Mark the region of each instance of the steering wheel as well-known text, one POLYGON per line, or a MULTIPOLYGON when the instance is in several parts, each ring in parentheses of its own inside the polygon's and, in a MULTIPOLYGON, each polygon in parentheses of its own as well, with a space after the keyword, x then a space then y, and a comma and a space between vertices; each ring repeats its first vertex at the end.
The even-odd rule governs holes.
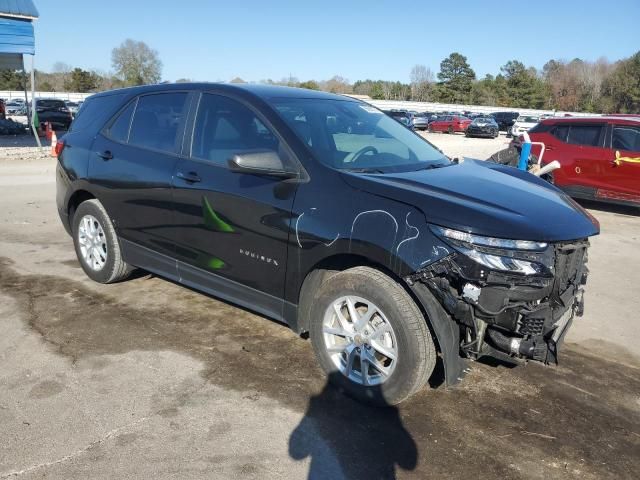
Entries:
POLYGON ((380 153, 375 147, 371 146, 366 146, 356 151, 351 153, 344 158, 343 163, 356 163, 359 158, 363 155, 370 152, 376 154, 380 153))

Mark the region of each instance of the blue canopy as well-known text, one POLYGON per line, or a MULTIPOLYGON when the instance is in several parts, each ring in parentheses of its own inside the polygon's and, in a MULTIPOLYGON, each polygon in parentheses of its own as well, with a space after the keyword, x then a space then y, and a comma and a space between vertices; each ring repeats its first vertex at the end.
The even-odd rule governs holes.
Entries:
POLYGON ((10 18, 0 17, 0 54, 4 53, 15 54, 26 54, 35 55, 35 43, 33 26, 30 20, 26 20, 10 18))
POLYGON ((0 16, 7 16, 17 18, 37 19, 40 16, 32 0, 0 0, 0 16))

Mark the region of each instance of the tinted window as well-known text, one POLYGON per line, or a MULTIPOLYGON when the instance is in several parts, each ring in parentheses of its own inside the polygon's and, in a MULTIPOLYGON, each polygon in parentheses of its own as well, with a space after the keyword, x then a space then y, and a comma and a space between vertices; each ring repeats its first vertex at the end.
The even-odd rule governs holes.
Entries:
POLYGON ((598 146, 602 127, 601 125, 572 125, 570 128, 567 142, 571 144, 589 146, 598 146))
POLYGON ((128 141, 130 125, 131 125, 131 119, 135 106, 135 101, 129 103, 127 107, 119 114, 108 130, 107 135, 114 140, 124 143, 128 141))
POLYGON ((567 125, 560 125, 555 127, 554 127, 551 133, 557 138, 562 141, 565 142, 567 141, 567 137, 569 130, 569 126, 567 125))
POLYGON ((178 134, 181 130, 181 126, 185 112, 185 104, 188 93, 164 93, 141 96, 138 101, 129 135, 129 143, 141 147, 173 153, 177 153, 179 143, 178 134))
POLYGON ((248 107, 234 100, 218 95, 204 94, 201 100, 198 109, 191 152, 192 156, 225 165, 234 154, 255 150, 266 150, 279 151, 279 140, 248 107))
POLYGON ((94 128, 97 130, 103 127, 104 124, 113 113, 113 111, 120 106, 123 95, 110 95, 106 96, 102 96, 89 99, 82 103, 81 107, 71 125, 70 131, 79 131, 94 128))
POLYGON ((640 127, 628 125, 613 125, 612 142, 612 149, 640 152, 640 127))
POLYGON ((65 103, 61 100, 48 100, 44 99, 46 100, 37 100, 36 103, 36 107, 38 108, 51 109, 55 109, 62 108, 66 107, 65 103))

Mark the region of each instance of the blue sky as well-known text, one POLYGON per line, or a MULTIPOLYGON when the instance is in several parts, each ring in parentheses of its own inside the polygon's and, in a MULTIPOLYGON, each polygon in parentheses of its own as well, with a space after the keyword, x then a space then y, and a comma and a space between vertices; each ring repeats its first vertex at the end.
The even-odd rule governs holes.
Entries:
POLYGON ((478 76, 498 73, 501 65, 514 58, 539 69, 550 58, 571 59, 577 57, 594 60, 602 56, 615 60, 629 56, 640 49, 637 39, 637 25, 640 18, 640 0, 618 0, 605 2, 590 0, 540 0, 529 2, 483 0, 454 2, 349 0, 299 1, 213 1, 197 0, 167 1, 110 0, 99 2, 84 0, 51 1, 35 0, 41 16, 36 25, 36 68, 48 70, 58 61, 88 69, 111 70, 111 49, 127 38, 144 41, 159 52, 163 65, 163 79, 172 81, 182 77, 198 80, 223 81, 239 76, 246 80, 279 79, 292 75, 300 79, 326 79, 339 74, 353 81, 366 78, 408 81, 411 66, 422 63, 437 73, 441 60, 454 50, 467 56, 478 76))

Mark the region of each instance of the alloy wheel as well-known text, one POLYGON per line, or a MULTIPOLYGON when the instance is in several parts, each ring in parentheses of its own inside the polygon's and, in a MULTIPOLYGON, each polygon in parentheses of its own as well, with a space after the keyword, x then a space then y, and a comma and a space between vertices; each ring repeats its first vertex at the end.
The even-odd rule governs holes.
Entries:
POLYGON ((334 365, 348 378, 358 384, 366 386, 379 385, 387 381, 394 371, 398 358, 398 342, 392 326, 382 311, 372 302, 361 297, 349 295, 341 297, 336 300, 327 308, 323 320, 323 334, 325 348, 334 365))
POLYGON ((93 215, 86 215, 81 218, 78 227, 78 241, 81 255, 86 264, 94 271, 101 271, 106 263, 108 254, 106 237, 103 229, 98 220, 93 215))

